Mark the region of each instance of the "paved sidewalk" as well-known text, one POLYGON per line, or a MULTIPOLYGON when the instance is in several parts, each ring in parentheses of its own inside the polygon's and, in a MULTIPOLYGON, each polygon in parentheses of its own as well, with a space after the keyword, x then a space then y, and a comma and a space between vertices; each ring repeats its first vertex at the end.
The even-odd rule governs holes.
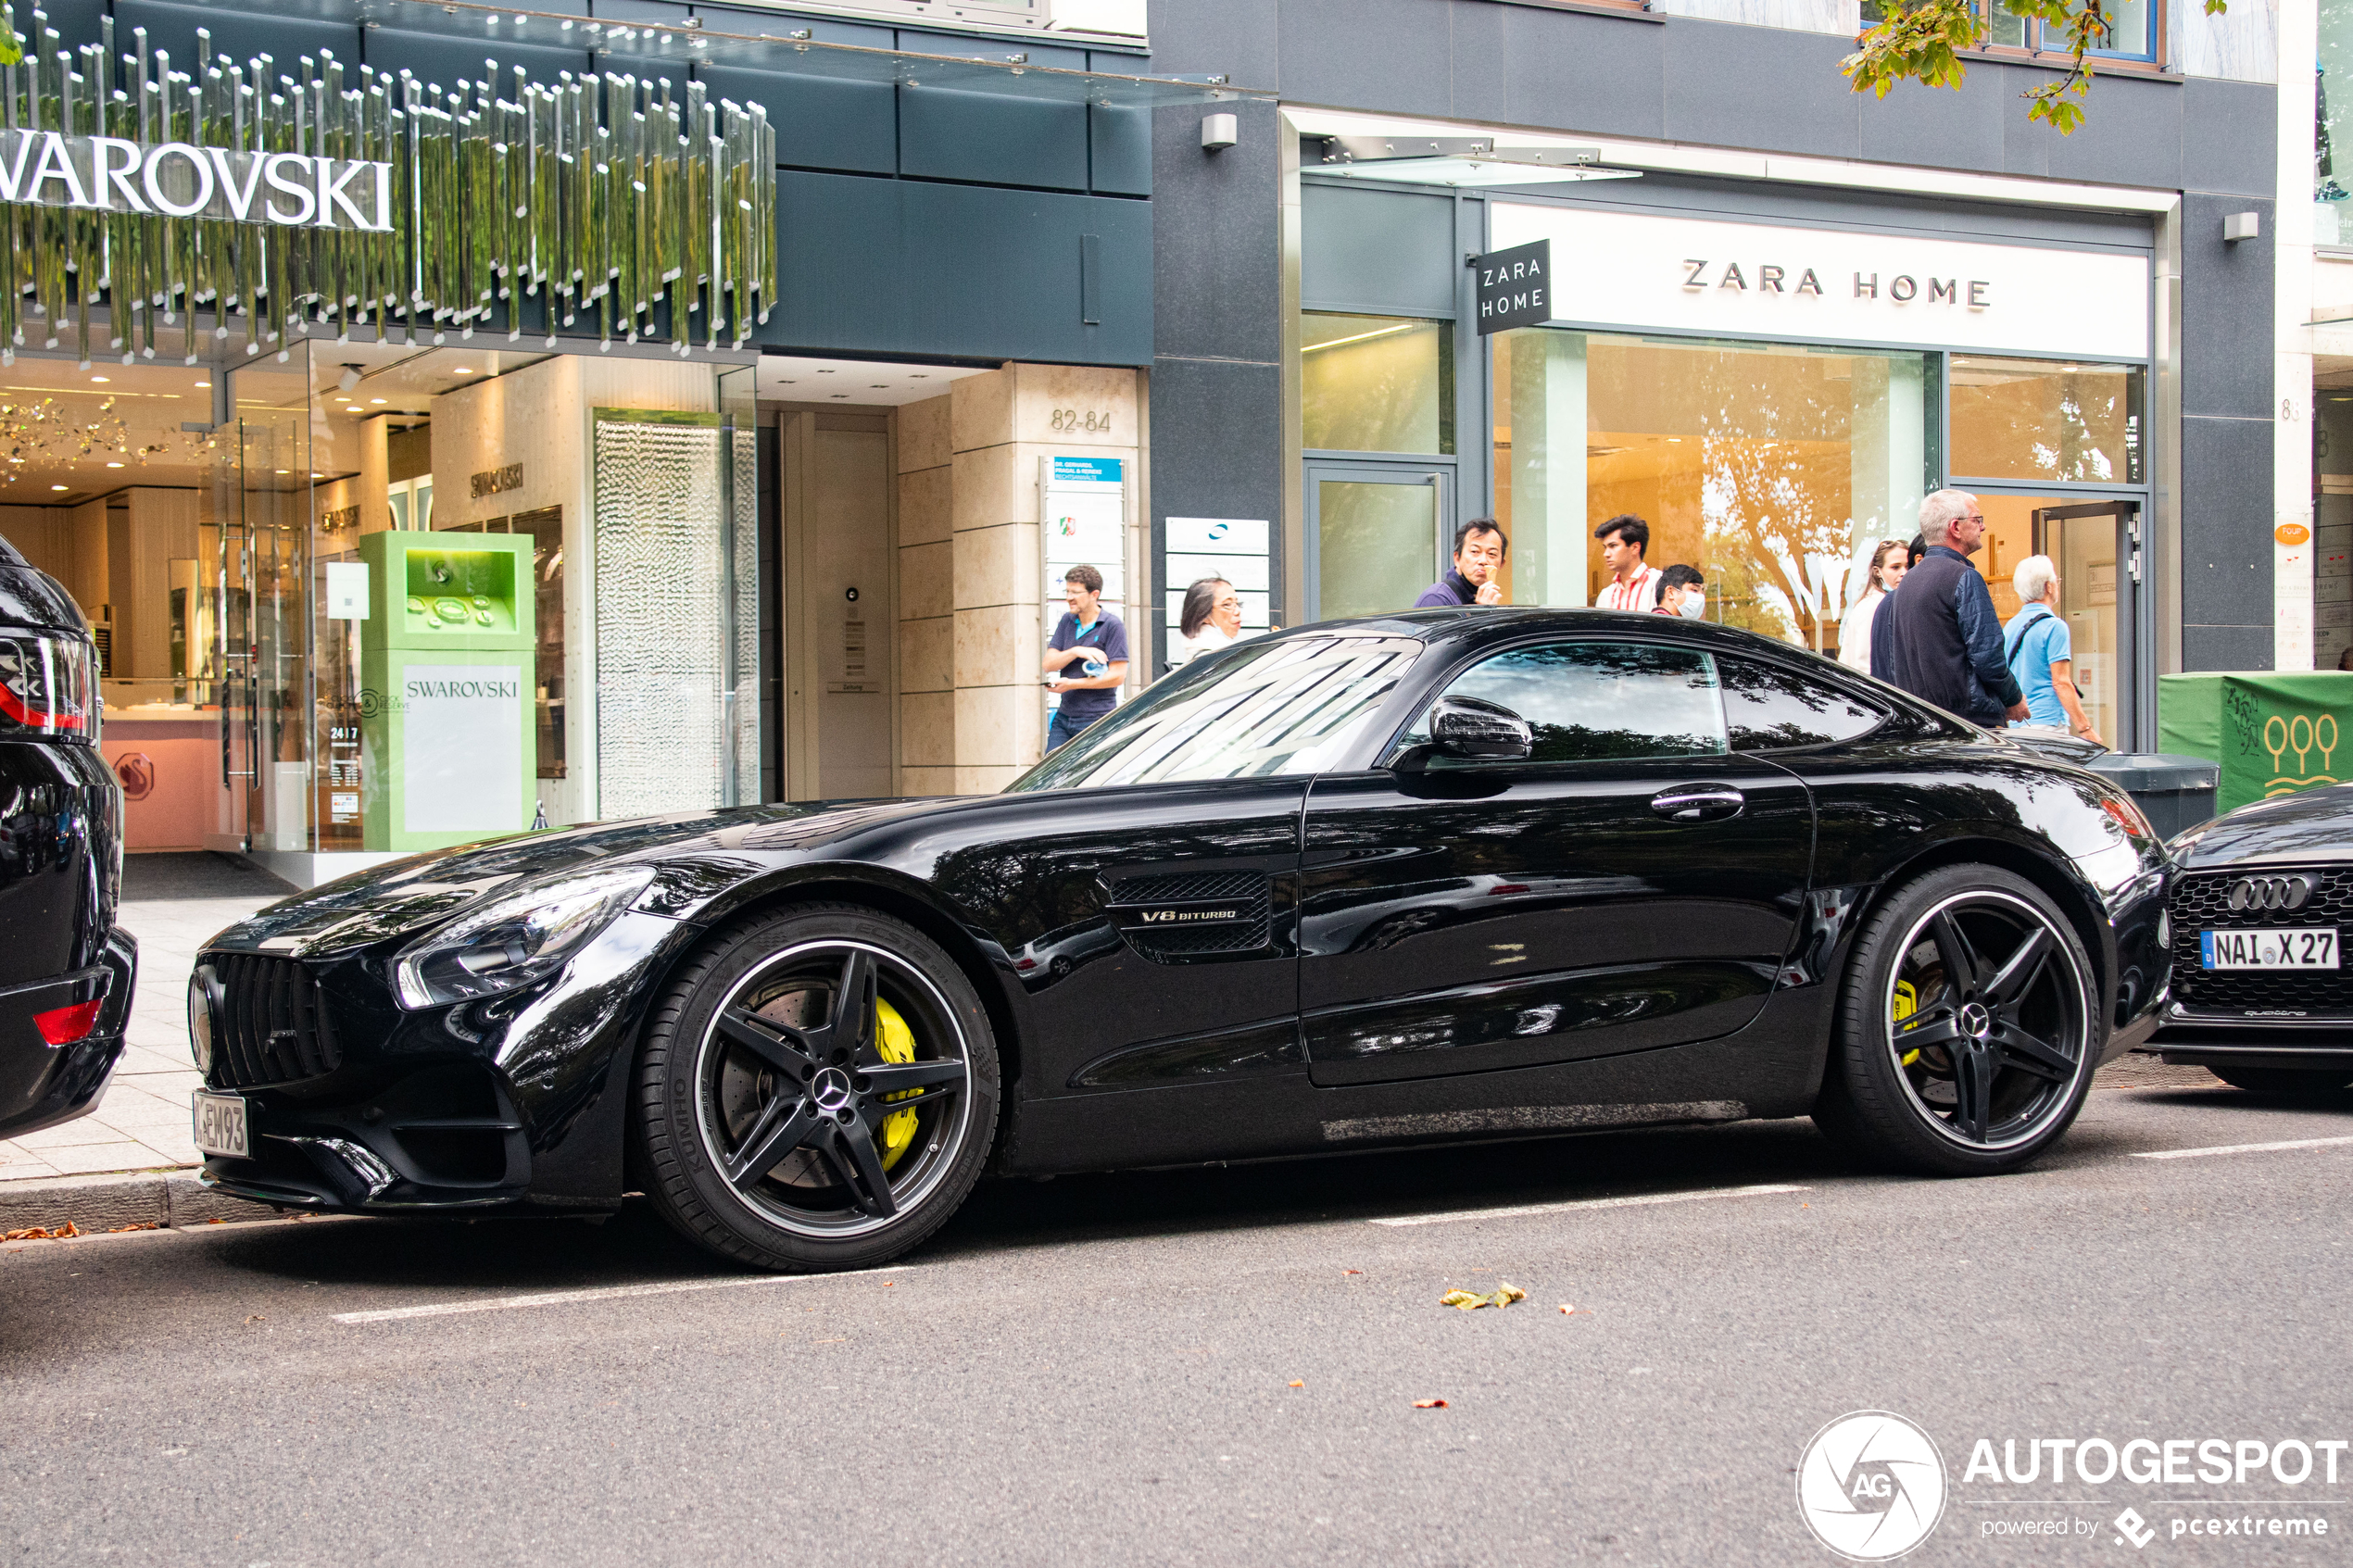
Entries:
POLYGON ((125 897, 119 919, 139 944, 139 966, 126 1049, 96 1109, 87 1116, 12 1140, 0 1140, 0 1182, 194 1166, 202 1161, 191 1140, 190 1092, 202 1084, 191 1053, 185 1016, 185 986, 197 951, 208 936, 295 890, 249 864, 206 853, 126 856, 125 897))

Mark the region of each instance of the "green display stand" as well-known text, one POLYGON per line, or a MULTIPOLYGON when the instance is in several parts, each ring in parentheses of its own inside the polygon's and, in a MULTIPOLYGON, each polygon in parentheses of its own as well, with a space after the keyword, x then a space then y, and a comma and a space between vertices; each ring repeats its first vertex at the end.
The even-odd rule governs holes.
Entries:
POLYGON ((2353 777, 2353 672, 2254 672, 2171 674, 2159 678, 2159 751, 2200 756, 2220 765, 2216 809, 2224 813, 2255 800, 2330 785, 2353 777))
POLYGON ((364 844, 371 850, 412 851, 443 847, 523 830, 533 822, 535 779, 533 542, 531 535, 392 531, 362 536, 358 553, 369 571, 369 612, 361 632, 363 776, 375 783, 364 803, 364 844))

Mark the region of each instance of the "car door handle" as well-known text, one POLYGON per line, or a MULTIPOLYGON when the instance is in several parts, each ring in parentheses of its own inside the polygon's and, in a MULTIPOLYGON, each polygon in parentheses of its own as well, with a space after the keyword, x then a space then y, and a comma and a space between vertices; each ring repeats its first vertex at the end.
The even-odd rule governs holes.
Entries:
POLYGON ((1725 820, 1737 815, 1745 806, 1745 797, 1739 790, 1724 785, 1705 784, 1674 787, 1654 796, 1650 805, 1655 813, 1677 822, 1694 822, 1725 820))

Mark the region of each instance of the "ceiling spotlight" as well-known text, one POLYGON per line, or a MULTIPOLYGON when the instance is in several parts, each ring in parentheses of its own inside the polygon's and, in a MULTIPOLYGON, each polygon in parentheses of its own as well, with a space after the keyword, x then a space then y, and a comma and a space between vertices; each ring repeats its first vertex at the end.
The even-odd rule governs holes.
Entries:
POLYGON ((380 406, 384 405, 387 400, 382 397, 375 397, 371 399, 371 405, 380 406))
POLYGON ((204 381, 200 380, 194 383, 194 386, 200 389, 209 389, 212 383, 208 381, 204 381))
POLYGON ((108 383, 110 378, 104 376, 94 375, 91 379, 94 383, 104 384, 108 383))
POLYGON ((359 364, 346 364, 338 383, 338 389, 347 394, 359 385, 362 378, 362 370, 359 364))
POLYGON ((124 465, 119 461, 109 461, 105 466, 109 469, 121 469, 124 465))
POLYGON ((50 488, 55 492, 64 492, 69 490, 69 486, 62 483, 54 483, 50 488))
POLYGON ((468 375, 473 373, 471 368, 467 367, 454 367, 454 373, 459 375, 468 375))

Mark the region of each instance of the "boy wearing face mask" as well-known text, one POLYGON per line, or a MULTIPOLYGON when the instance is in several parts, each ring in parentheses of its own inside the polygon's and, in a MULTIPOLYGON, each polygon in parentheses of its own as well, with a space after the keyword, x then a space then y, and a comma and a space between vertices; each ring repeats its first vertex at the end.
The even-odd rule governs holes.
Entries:
POLYGON ((1705 611, 1705 580, 1696 568, 1675 563, 1659 573, 1658 599, 1653 612, 1692 619, 1704 619, 1705 611))

